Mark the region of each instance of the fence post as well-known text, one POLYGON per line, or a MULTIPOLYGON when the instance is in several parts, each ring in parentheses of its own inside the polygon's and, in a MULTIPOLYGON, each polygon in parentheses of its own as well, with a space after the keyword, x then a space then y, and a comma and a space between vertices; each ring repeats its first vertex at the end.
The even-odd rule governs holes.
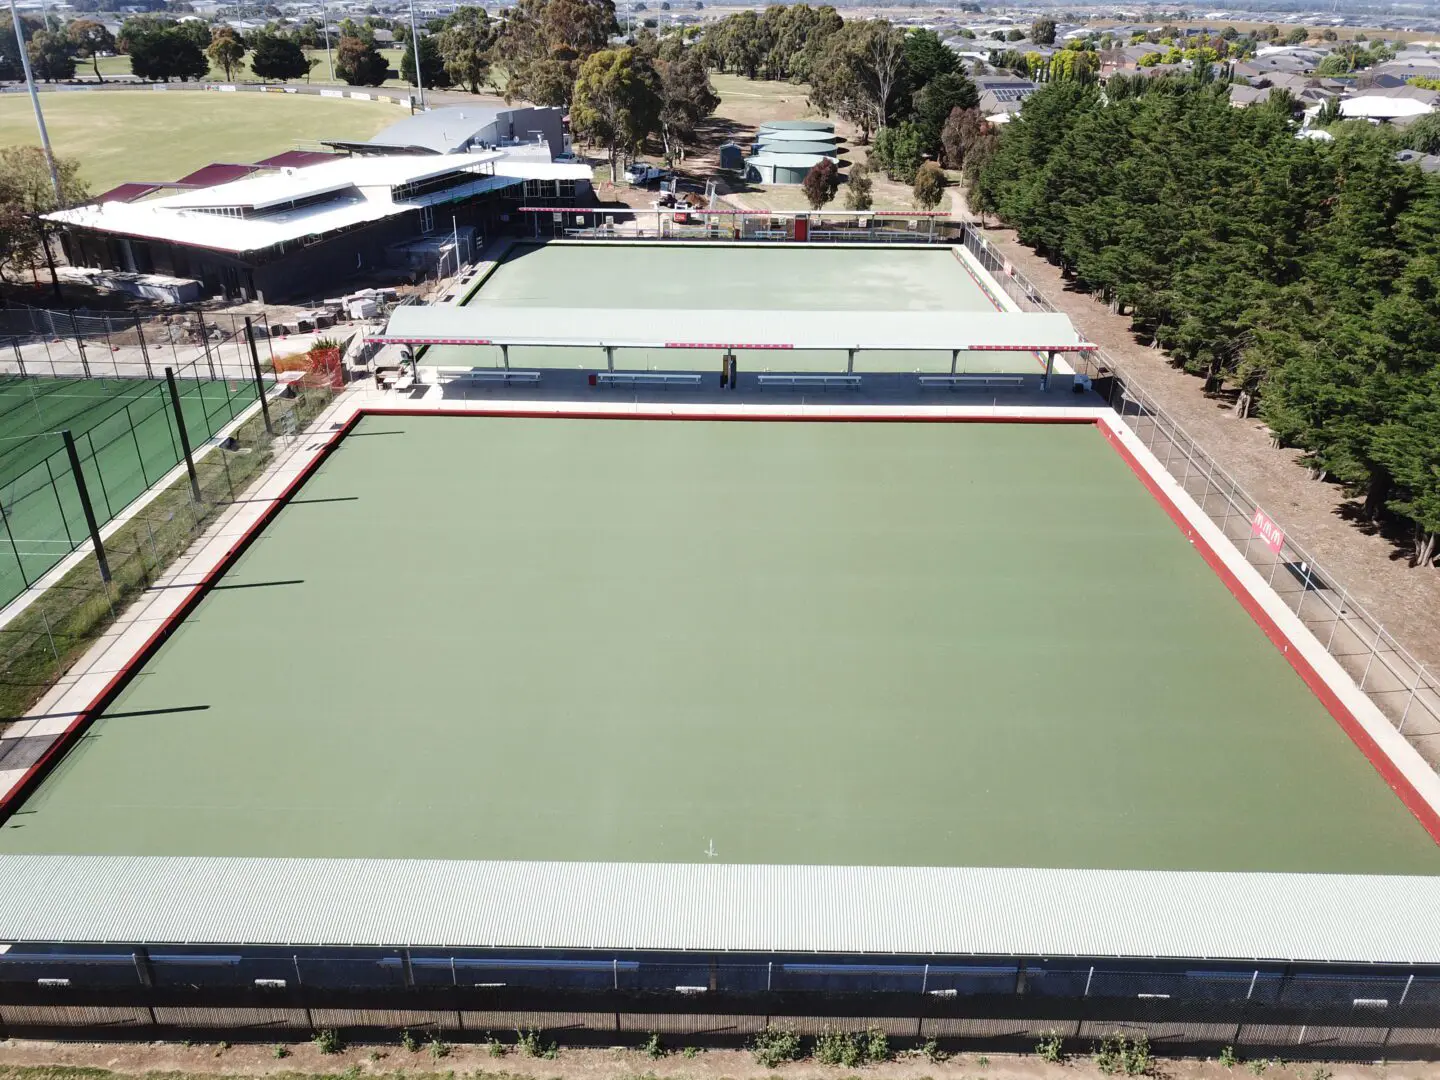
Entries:
POLYGON ((1418 693, 1424 670, 1417 661, 1414 681, 1410 689, 1410 693, 1397 728, 1398 733, 1403 735, 1408 718, 1408 714, 1418 693))
POLYGON ((24 378, 27 374, 25 367, 22 351, 19 344, 18 339, 12 339, 12 343, 20 376, 24 378))
POLYGON ((73 311, 68 313, 69 320, 78 351, 85 379, 92 378, 85 349, 73 311))
POLYGON ((30 586, 30 581, 25 571, 21 557, 14 539, 9 523, 9 514, 0 505, 0 521, 4 524, 7 537, 11 546, 23 584, 27 590, 30 586))
POLYGON ((200 503, 201 496, 187 432, 185 427, 180 400, 172 368, 166 367, 165 373, 184 459, 186 464, 194 502, 200 503))
POLYGON ((201 343, 203 348, 210 374, 211 379, 215 380, 215 369, 208 339, 208 331, 202 314, 200 321, 200 331, 201 343))
POLYGON ((138 314, 134 315, 134 323, 142 355, 147 378, 153 378, 153 371, 144 334, 143 325, 138 314))
POLYGON ((267 435, 274 437, 274 430, 269 410, 256 346, 251 318, 247 315, 244 320, 245 328, 245 334, 249 347, 257 393, 260 403, 267 435))
POLYGON ((94 512, 84 478, 79 456, 70 430, 66 429, 61 432, 86 521, 94 548, 102 581, 108 584, 112 579, 94 512))
POLYGON ((137 459, 147 490, 151 484, 149 480, 138 438, 129 404, 127 402, 125 409, 129 426, 132 434, 132 438, 137 454, 137 459))

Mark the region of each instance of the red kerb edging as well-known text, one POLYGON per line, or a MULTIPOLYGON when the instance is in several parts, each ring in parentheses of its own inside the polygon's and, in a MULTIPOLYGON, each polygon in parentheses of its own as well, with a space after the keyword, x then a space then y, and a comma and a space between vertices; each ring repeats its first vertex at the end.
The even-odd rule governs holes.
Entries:
POLYGON ((1436 842, 1440 844, 1440 815, 1419 792, 1322 677, 1314 669, 1297 646, 1192 524, 1108 424, 1096 420, 1096 427, 1131 469, 1261 629, 1390 787, 1436 842))
POLYGON ((344 426, 333 434, 322 449, 192 589, 181 604, 161 624, 138 651, 112 678, 88 706, 79 713, 0 801, 0 824, 4 823, 37 789, 51 770, 84 734, 88 728, 111 703, 204 597, 218 578, 228 571, 259 534, 278 514, 364 414, 358 412, 344 426))

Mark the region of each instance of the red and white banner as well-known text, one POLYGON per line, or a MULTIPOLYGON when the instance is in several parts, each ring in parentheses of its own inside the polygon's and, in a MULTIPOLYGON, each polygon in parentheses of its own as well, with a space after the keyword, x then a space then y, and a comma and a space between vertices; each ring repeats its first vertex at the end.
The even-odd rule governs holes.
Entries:
POLYGON ((1252 519, 1251 528, 1251 535, 1261 539, 1273 553, 1279 554, 1284 545, 1285 535, 1282 529, 1261 509, 1257 508, 1252 519))

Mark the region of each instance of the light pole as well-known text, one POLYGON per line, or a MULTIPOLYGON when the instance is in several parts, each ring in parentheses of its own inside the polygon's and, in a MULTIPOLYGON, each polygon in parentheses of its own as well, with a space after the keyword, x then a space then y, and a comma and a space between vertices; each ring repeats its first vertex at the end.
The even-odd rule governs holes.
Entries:
POLYGON ((328 8, 322 0, 322 32, 324 36, 326 48, 330 82, 334 83, 335 77, 330 37, 328 30, 328 8))
MULTIPOLYGON (((418 91, 420 107, 423 111, 426 107, 421 66, 421 50, 415 15, 414 0, 409 1, 409 12, 412 35, 411 40, 413 57, 415 65, 416 86, 418 91)), ((13 6, 14 0, 11 0, 13 6)))
POLYGON ((41 141, 54 191, 57 209, 64 209, 64 201, 57 169, 29 59, 23 32, 23 24, 16 8, 15 0, 10 0, 11 15, 24 75, 35 115, 41 141))

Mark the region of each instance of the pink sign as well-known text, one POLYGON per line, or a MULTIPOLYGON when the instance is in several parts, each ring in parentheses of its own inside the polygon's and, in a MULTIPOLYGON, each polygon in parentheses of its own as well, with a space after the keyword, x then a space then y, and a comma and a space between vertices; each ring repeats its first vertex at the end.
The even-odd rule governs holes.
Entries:
POLYGON ((1263 510, 1257 508, 1252 519, 1251 532, 1252 536, 1259 537, 1273 553, 1279 554, 1285 542, 1285 534, 1277 524, 1265 514, 1263 510))

